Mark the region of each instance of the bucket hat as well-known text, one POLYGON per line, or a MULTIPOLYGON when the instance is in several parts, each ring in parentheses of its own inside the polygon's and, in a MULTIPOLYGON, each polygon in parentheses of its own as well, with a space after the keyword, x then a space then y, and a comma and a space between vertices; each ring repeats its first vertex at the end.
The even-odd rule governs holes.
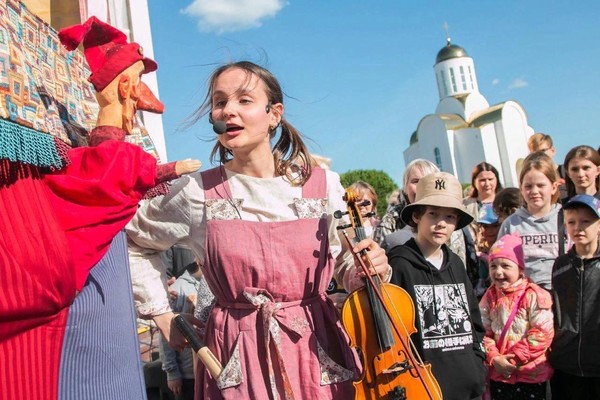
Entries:
POLYGON ((420 205, 429 206, 446 207, 456 209, 458 213, 458 218, 455 230, 461 229, 473 221, 473 217, 467 212, 462 202, 462 187, 459 181, 454 175, 444 172, 436 172, 425 176, 417 182, 415 201, 404 208, 401 213, 401 217, 404 222, 408 224, 416 207, 420 205))

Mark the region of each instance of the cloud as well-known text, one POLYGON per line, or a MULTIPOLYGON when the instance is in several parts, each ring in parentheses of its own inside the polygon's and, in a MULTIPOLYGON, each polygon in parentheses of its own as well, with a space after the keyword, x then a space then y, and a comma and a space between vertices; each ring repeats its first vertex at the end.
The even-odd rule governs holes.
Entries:
POLYGON ((261 26, 264 19, 275 17, 278 12, 289 3, 287 0, 194 0, 192 4, 183 9, 182 13, 198 19, 198 28, 204 32, 214 32, 218 34, 257 28, 261 26))
POLYGON ((523 78, 516 78, 509 84, 508 88, 509 90, 523 88, 528 86, 528 82, 523 78))
POLYGON ((500 82, 501 81, 497 78, 496 78, 494 79, 493 79, 491 84, 493 85, 491 86, 495 86, 499 84, 500 82))

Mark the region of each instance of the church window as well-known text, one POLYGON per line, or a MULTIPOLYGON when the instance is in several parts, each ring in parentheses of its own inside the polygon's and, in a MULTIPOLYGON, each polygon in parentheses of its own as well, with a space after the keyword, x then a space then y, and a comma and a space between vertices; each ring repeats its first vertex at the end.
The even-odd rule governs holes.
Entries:
POLYGON ((453 88, 453 92, 457 93, 455 92, 459 91, 457 90, 456 81, 455 77, 454 70, 453 68, 449 68, 451 79, 452 86, 453 88))
POLYGON ((462 87, 465 91, 467 90, 466 79, 464 70, 463 66, 460 66, 460 74, 462 83, 462 87))
POLYGON ((441 87, 443 90, 443 91, 442 95, 444 96, 448 95, 448 92, 447 83, 446 83, 444 71, 440 71, 439 73, 439 77, 441 82, 441 87))
POLYGON ((436 164, 441 171, 442 169, 442 161, 440 151, 438 147, 437 146, 434 150, 435 160, 436 164))
POLYGON ((471 68, 472 67, 468 66, 469 80, 470 78, 471 85, 471 89, 475 90, 474 85, 474 80, 472 74, 471 68))

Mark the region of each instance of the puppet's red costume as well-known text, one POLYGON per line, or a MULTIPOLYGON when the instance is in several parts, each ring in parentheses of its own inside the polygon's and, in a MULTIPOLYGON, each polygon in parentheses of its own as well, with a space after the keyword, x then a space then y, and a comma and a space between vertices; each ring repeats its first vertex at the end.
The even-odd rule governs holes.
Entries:
MULTIPOLYGON (((64 144, 51 136, 3 119, 0 127, 0 399, 64 399, 145 398, 135 327, 135 313, 133 309, 126 246, 122 229, 131 218, 145 193, 159 183, 176 177, 174 163, 157 168, 156 159, 135 145, 123 142, 125 132, 117 127, 99 126, 89 134, 93 147, 65 148, 64 144)), ((75 29, 83 43, 92 73, 89 79, 97 90, 101 90, 124 69, 141 59, 148 73, 156 68, 156 62, 143 57, 138 44, 126 42, 125 34, 93 18, 75 29)))

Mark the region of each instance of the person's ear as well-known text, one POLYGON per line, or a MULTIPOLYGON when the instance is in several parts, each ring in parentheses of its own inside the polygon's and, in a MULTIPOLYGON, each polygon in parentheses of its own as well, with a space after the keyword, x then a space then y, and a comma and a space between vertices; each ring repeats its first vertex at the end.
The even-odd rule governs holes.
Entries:
POLYGON ((131 97, 132 96, 133 84, 131 77, 125 74, 121 74, 119 78, 118 88, 118 92, 121 100, 127 99, 131 97))
POLYGON ((417 217, 413 211, 413 214, 411 216, 412 221, 417 225, 418 225, 420 218, 421 217, 417 217))
POLYGON ((557 181, 552 183, 552 189, 551 194, 554 195, 556 194, 559 189, 559 187, 560 183, 557 181))
POLYGON ((283 117, 284 109, 284 107, 282 103, 276 103, 270 105, 270 110, 269 110, 271 117, 270 126, 276 127, 281 121, 283 117))

